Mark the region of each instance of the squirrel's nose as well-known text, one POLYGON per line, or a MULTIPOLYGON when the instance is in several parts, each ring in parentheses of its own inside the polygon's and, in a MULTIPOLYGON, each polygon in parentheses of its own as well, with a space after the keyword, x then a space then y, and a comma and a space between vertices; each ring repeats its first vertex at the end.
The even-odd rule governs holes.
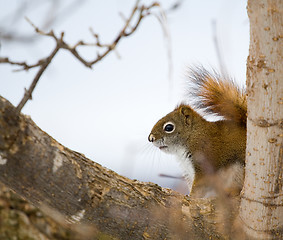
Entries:
POLYGON ((153 134, 151 133, 148 137, 149 142, 154 142, 155 140, 155 138, 153 134))

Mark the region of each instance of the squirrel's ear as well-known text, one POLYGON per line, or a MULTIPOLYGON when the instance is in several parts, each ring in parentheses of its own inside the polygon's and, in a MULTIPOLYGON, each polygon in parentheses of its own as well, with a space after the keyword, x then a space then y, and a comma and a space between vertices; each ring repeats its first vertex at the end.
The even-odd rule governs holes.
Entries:
POLYGON ((191 113, 192 112, 190 107, 183 105, 179 107, 179 111, 184 117, 185 115, 185 119, 186 118, 190 117, 191 113))

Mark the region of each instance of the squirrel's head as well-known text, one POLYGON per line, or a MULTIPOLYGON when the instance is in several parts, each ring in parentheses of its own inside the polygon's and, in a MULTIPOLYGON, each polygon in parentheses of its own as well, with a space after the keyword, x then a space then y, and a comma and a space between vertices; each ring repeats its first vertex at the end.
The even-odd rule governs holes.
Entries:
POLYGON ((178 106, 175 110, 168 114, 157 122, 153 128, 148 138, 148 140, 161 150, 167 153, 177 154, 181 151, 183 151, 188 148, 186 148, 186 143, 189 136, 189 132, 193 123, 196 113, 189 106, 181 104, 183 105, 178 106))

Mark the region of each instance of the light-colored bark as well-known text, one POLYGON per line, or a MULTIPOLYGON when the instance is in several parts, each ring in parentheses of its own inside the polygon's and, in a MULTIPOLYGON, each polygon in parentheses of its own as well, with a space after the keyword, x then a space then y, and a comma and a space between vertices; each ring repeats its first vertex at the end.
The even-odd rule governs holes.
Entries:
POLYGON ((259 239, 282 239, 283 223, 283 194, 282 183, 283 161, 283 64, 283 0, 248 0, 248 13, 250 21, 250 46, 249 55, 247 63, 247 91, 248 109, 247 132, 246 169, 246 173, 244 187, 242 193, 240 216, 247 234, 251 237, 259 239))

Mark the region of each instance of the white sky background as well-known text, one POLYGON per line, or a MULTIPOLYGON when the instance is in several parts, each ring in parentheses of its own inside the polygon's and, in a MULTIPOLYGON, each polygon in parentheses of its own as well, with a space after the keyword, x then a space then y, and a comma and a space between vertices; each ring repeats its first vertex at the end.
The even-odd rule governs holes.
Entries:
MULTIPOLYGON (((33 94, 33 100, 28 102, 22 112, 31 116, 38 126, 64 145, 121 174, 138 180, 155 182, 165 187, 173 187, 174 180, 158 177, 160 173, 181 176, 180 170, 173 157, 164 154, 147 142, 147 138, 153 125, 183 100, 186 66, 198 64, 219 68, 215 47, 213 42, 212 19, 217 21, 217 34, 222 54, 228 73, 242 83, 245 81, 246 59, 248 54, 249 34, 249 27, 245 0, 184 0, 180 8, 168 15, 168 25, 172 41, 173 83, 168 80, 168 62, 166 44, 161 27, 156 18, 150 17, 144 19, 136 33, 120 42, 117 48, 120 58, 113 52, 90 70, 85 67, 66 51, 61 50, 41 78, 33 94)), ((83 1, 81 6, 71 14, 65 16, 52 27, 57 34, 61 31, 65 31, 65 40, 74 45, 78 40, 93 41, 89 27, 98 33, 102 42, 110 43, 125 24, 119 14, 121 12, 128 16, 135 2, 131 0, 121 0, 91 1, 83 1)), ((39 41, 29 44, 12 44, 1 40, 0 56, 16 61, 27 61, 31 64, 48 55, 54 47, 54 40, 42 36, 39 41)), ((24 87, 28 88, 37 70, 26 72, 11 72, 17 67, 1 64, 0 69, 0 94, 17 106, 24 93, 24 87)), ((33 34, 33 28, 22 18, 15 27, 12 18, 8 18, 20 0, 0 0, 0 31, 3 32, 3 28, 27 34, 33 34)), ((36 1, 41 3, 37 8, 26 10, 25 14, 36 26, 42 26, 46 12, 52 1, 36 1)), ((81 52, 90 59, 95 56, 96 50, 91 47, 84 47, 81 52)), ((162 1, 164 9, 168 8, 174 1, 162 1)), ((59 6, 59 13, 71 1, 66 1, 59 6)), ((142 1, 147 4, 152 1, 142 1)))

